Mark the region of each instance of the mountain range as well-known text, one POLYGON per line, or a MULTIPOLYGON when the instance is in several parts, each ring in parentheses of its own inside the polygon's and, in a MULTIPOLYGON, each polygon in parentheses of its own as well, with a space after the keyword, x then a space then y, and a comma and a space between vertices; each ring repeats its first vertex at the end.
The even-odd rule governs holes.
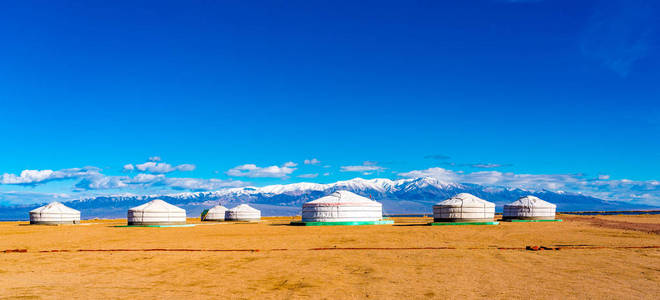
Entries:
MULTIPOLYGON (((513 188, 490 187, 472 184, 446 182, 430 177, 394 180, 386 179, 365 179, 359 178, 327 184, 303 183, 257 187, 228 188, 217 191, 201 192, 190 192, 160 195, 124 195, 102 196, 65 202, 67 206, 81 210, 83 219, 98 218, 124 218, 127 209, 154 199, 161 199, 186 209, 190 217, 199 216, 202 210, 218 204, 230 207, 243 203, 247 203, 261 210, 263 215, 298 215, 303 203, 329 194, 338 190, 347 190, 383 203, 383 214, 399 214, 430 213, 434 204, 456 194, 466 192, 495 203, 498 211, 502 211, 502 206, 523 196, 532 195, 556 204, 559 211, 604 210, 619 210, 642 209, 649 207, 618 201, 609 201, 580 194, 548 190, 535 191, 513 188)), ((28 218, 28 211, 41 205, 17 205, 0 208, 0 220, 24 220, 28 218)))

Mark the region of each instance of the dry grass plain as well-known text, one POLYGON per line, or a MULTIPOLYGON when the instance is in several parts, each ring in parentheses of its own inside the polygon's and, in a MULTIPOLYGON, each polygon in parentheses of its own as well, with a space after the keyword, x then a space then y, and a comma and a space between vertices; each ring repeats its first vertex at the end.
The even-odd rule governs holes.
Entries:
POLYGON ((281 299, 300 298, 323 299, 375 299, 510 298, 657 298, 660 293, 660 248, 622 248, 627 247, 660 246, 660 235, 654 230, 660 227, 660 215, 650 216, 561 216, 567 221, 559 223, 502 223, 497 226, 418 226, 430 220, 419 218, 397 218, 395 225, 338 227, 300 227, 286 226, 290 218, 270 218, 258 224, 239 224, 223 223, 182 228, 117 228, 111 226, 125 224, 125 220, 89 221, 77 226, 24 226, 25 222, 0 222, 0 298, 38 299, 43 298, 180 298, 281 299), (528 244, 564 248, 560 250, 530 251, 523 250, 528 244), (10 249, 26 249, 24 253, 1 253, 10 249), (112 249, 133 251, 95 251, 112 249), (215 250, 255 250, 251 251, 219 251, 215 250), (620 223, 626 223, 623 229, 616 226, 620 223))

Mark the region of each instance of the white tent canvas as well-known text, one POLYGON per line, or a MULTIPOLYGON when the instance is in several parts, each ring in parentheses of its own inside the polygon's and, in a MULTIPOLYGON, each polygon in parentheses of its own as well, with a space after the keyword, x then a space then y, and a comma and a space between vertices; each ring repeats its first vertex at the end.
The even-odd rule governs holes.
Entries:
POLYGON ((227 208, 221 205, 217 205, 209 209, 206 214, 202 217, 202 221, 224 221, 227 208))
POLYGON ((259 221, 261 218, 261 212, 258 210, 246 204, 242 204, 230 209, 225 212, 225 221, 259 221))
POLYGON ((136 207, 129 209, 127 215, 128 225, 161 225, 182 224, 186 224, 186 211, 183 209, 159 199, 154 200, 136 207))
POLYGON ((378 221, 382 220, 382 204, 351 192, 342 190, 332 193, 333 194, 303 204, 302 213, 302 222, 365 222, 378 221))
POLYGON ((529 220, 550 220, 555 219, 556 211, 556 205, 545 201, 537 197, 529 195, 531 196, 522 197, 515 201, 504 206, 503 219, 508 220, 512 219, 529 220))
POLYGON ((70 208, 61 203, 57 202, 53 202, 49 204, 29 211, 30 220, 30 224, 76 224, 80 223, 80 218, 81 214, 80 211, 70 208))
POLYGON ((460 193, 460 194, 441 202, 433 206, 434 222, 489 222, 494 220, 495 204, 482 199, 468 193, 460 193))

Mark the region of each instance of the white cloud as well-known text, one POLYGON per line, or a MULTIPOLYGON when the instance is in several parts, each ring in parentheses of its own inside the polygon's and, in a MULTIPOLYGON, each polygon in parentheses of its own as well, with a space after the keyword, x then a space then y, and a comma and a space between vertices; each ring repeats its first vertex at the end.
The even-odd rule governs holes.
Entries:
POLYGON ((361 172, 368 171, 381 170, 384 168, 377 166, 341 166, 340 169, 341 172, 361 172))
POLYGON ((323 176, 328 176, 331 174, 328 172, 324 173, 323 172, 323 176))
POLYGON ((127 176, 104 176, 102 175, 85 178, 74 186, 79 190, 98 190, 128 188, 139 188, 162 187, 180 190, 187 190, 200 191, 215 190, 228 187, 244 186, 245 182, 234 180, 208 179, 190 178, 168 178, 162 174, 156 174, 140 173, 131 178, 127 176))
POLYGON ((67 201, 76 199, 76 197, 72 195, 65 193, 49 193, 26 191, 0 191, 0 205, 30 204, 35 203, 40 203, 56 201, 67 201))
POLYGON ((314 165, 319 164, 322 162, 315 158, 311 159, 306 159, 304 160, 304 164, 309 165, 314 165))
POLYGON ((52 177, 54 170, 24 170, 17 176, 14 174, 9 174, 7 173, 3 174, 1 183, 5 184, 30 184, 39 182, 47 180, 52 177))
POLYGON ((369 161, 365 161, 362 165, 352 166, 341 166, 340 169, 341 172, 364 172, 362 173, 373 171, 381 171, 385 169, 385 168, 378 166, 376 162, 369 161))
POLYGON ((111 176, 107 176, 99 175, 83 179, 75 185, 75 188, 82 190, 92 190, 113 189, 124 188, 129 186, 124 181, 129 177, 111 176))
POLYGON ((281 166, 258 167, 254 164, 246 164, 235 167, 231 169, 226 172, 227 175, 236 177, 267 178, 287 178, 289 174, 293 173, 297 169, 291 166, 296 166, 289 162, 281 166))
POLYGON ((135 176, 131 179, 126 181, 131 184, 153 184, 157 182, 163 181, 165 179, 165 175, 161 174, 157 174, 157 175, 153 174, 141 173, 135 176))
POLYGON ((660 203, 660 181, 655 180, 641 181, 635 181, 626 179, 612 180, 606 175, 601 175, 596 178, 589 178, 581 174, 518 174, 510 172, 484 171, 468 173, 458 172, 437 167, 423 170, 416 170, 397 174, 403 177, 433 177, 445 182, 470 183, 488 186, 498 186, 536 190, 569 191, 588 195, 608 200, 629 201, 633 200, 660 203))
POLYGON ((137 170, 144 172, 159 173, 167 173, 172 172, 176 170, 176 168, 167 163, 147 162, 142 164, 138 164, 135 166, 137 170))
MULTIPOLYGON (((122 168, 127 171, 138 170, 143 172, 132 177, 128 176, 107 176, 101 173, 99 168, 94 167, 74 168, 58 170, 23 170, 19 175, 7 173, 0 175, 0 184, 7 185, 24 185, 31 186, 43 184, 56 180, 79 179, 72 189, 78 193, 83 191, 92 190, 123 189, 137 189, 155 187, 163 187, 172 189, 211 190, 245 185, 243 181, 231 180, 187 178, 168 178, 163 174, 174 170, 185 171, 194 170, 195 166, 190 164, 185 164, 174 166, 164 163, 148 162, 135 166, 129 163, 122 168)), ((290 168, 282 167, 284 173, 291 173, 290 168)))
POLYGON ((182 164, 175 167, 180 171, 194 171, 196 167, 195 165, 191 164, 182 164))
POLYGON ((423 170, 417 170, 398 174, 404 177, 433 177, 446 182, 475 183, 473 184, 517 187, 523 188, 546 189, 557 189, 560 182, 577 181, 573 175, 566 175, 562 174, 556 175, 545 175, 523 174, 506 173, 495 171, 483 171, 468 173, 457 172, 437 167, 423 170))
POLYGON ((318 173, 314 173, 310 174, 302 174, 296 177, 305 178, 314 178, 318 177, 318 173))
POLYGON ((149 157, 149 159, 148 160, 153 162, 157 162, 162 161, 161 157, 157 156, 152 156, 154 157, 149 157))
POLYGON ((406 177, 414 178, 419 177, 432 177, 436 178, 441 181, 446 182, 456 182, 460 180, 458 176, 455 172, 441 168, 435 167, 436 168, 431 168, 423 170, 415 170, 408 172, 398 174, 399 176, 406 177))
POLYGON ((75 188, 82 190, 100 190, 109 189, 132 188, 141 188, 158 185, 161 185, 166 179, 165 175, 161 174, 157 174, 139 173, 133 177, 125 176, 106 176, 101 174, 83 179, 75 185, 75 188))
MULTIPOLYGON (((177 166, 173 166, 167 163, 161 163, 150 161, 151 162, 146 162, 142 164, 135 165, 135 169, 140 170, 138 171, 160 174, 169 173, 175 171, 192 171, 196 168, 195 165, 189 164, 182 164, 177 166)), ((128 165, 124 166, 124 170, 132 170, 126 168, 128 165)))
POLYGON ((244 182, 235 180, 206 179, 190 178, 169 178, 165 180, 165 185, 171 188, 176 189, 181 189, 197 191, 203 191, 216 190, 229 187, 237 187, 246 185, 244 182))
POLYGON ((282 166, 285 167, 295 167, 299 164, 289 161, 291 162, 287 162, 282 166))
POLYGON ((32 185, 50 182, 50 181, 80 178, 97 175, 100 169, 93 167, 85 167, 83 168, 76 168, 64 169, 55 171, 51 170, 24 170, 18 175, 7 173, 3 174, 0 178, 0 184, 15 185, 32 185))
POLYGON ((128 172, 135 170, 135 167, 131 164, 127 164, 123 166, 123 171, 128 172))

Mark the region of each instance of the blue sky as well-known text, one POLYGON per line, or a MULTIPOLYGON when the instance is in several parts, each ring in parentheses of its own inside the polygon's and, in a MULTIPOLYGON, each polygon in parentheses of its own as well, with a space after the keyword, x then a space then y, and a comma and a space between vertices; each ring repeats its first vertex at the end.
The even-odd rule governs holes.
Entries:
POLYGON ((283 184, 303 181, 328 182, 353 178, 432 176, 452 181, 581 192, 609 199, 660 203, 660 39, 660 5, 653 1, 623 1, 390 1, 185 1, 19 1, 1 4, 0 16, 0 130, 4 147, 0 147, 0 203, 19 202, 56 193, 71 197, 108 193, 150 193, 184 190, 211 190, 229 186, 283 184))

